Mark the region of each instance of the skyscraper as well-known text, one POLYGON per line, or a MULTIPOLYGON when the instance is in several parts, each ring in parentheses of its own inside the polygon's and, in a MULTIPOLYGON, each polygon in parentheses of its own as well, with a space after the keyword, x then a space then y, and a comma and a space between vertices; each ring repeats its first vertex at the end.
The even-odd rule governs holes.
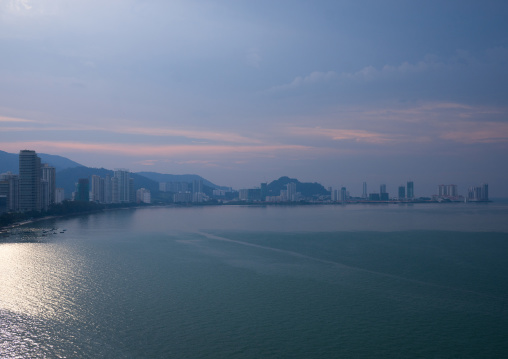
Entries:
POLYGON ((340 194, 340 201, 344 203, 347 201, 347 192, 346 187, 341 187, 340 194))
POLYGON ((409 199, 413 199, 414 197, 414 185, 413 181, 408 181, 407 184, 407 198, 409 199))
POLYGON ((296 183, 293 182, 286 184, 287 188, 287 200, 290 201, 295 201, 297 200, 296 195, 296 183))
POLYGON ((0 195, 5 195, 7 199, 7 210, 10 211, 15 212, 19 211, 19 176, 8 172, 0 175, 0 195))
POLYGON ((365 182, 363 182, 363 187, 362 198, 366 199, 368 197, 367 192, 367 183, 365 182))
POLYGON ((89 197, 89 179, 87 178, 82 178, 78 180, 76 191, 76 195, 75 200, 80 201, 84 201, 88 202, 90 198, 89 197))
POLYGON ((46 179, 41 179, 40 182, 40 206, 39 210, 47 210, 50 204, 50 196, 49 183, 46 179))
POLYGON ((112 180, 109 174, 107 175, 106 176, 104 182, 104 202, 107 203, 112 203, 112 180))
POLYGON ((42 179, 48 182, 48 205, 54 204, 55 203, 56 181, 56 169, 48 164, 43 164, 42 167, 42 179))
POLYGON ((449 197, 453 198, 458 196, 457 185, 452 184, 450 185, 439 185, 438 188, 439 197, 449 197))
POLYGON ((114 178, 116 179, 117 185, 115 189, 115 184, 113 184, 113 192, 117 192, 117 202, 115 200, 115 193, 113 193, 114 203, 123 203, 127 203, 131 201, 131 186, 130 179, 129 170, 125 169, 115 169, 114 174, 114 178))
POLYGON ((488 195, 488 184, 483 184, 480 186, 473 186, 469 188, 468 193, 468 200, 475 201, 487 201, 489 200, 488 195))
POLYGON ((405 194, 405 189, 404 185, 402 185, 398 187, 398 198, 399 200, 404 199, 405 199, 406 195, 405 194))
POLYGON ((91 196, 90 200, 99 203, 105 203, 104 194, 105 180, 99 176, 97 175, 92 175, 91 180, 91 196))
POLYGON ((201 180, 193 180, 192 185, 192 192, 195 193, 199 193, 203 192, 203 181, 201 180))
POLYGON ((119 179, 117 176, 113 176, 111 179, 111 203, 120 203, 119 196, 119 179))
POLYGON ((265 201, 268 194, 268 190, 267 183, 261 183, 260 187, 260 191, 261 201, 265 201))
POLYGON ((19 178, 20 182, 19 187, 20 192, 19 201, 19 207, 21 212, 30 211, 37 211, 41 209, 41 161, 34 150, 21 150, 19 154, 19 178))
POLYGON ((482 200, 487 201, 489 200, 488 188, 488 184, 482 184, 481 186, 482 190, 481 192, 482 196, 482 200))

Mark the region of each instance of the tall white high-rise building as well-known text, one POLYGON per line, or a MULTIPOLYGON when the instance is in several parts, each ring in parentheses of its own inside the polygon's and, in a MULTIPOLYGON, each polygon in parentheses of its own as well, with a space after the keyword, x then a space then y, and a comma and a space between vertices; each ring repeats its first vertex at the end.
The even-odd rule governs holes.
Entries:
POLYGON ((56 188, 55 193, 55 203, 60 203, 64 201, 65 199, 65 195, 64 188, 56 188))
POLYGON ((296 188, 296 183, 293 182, 286 184, 287 188, 287 200, 293 202, 297 200, 297 198, 296 193, 297 195, 296 188))
POLYGON ((105 201, 104 195, 105 193, 105 180, 99 176, 97 175, 92 175, 91 178, 90 200, 91 201, 100 203, 104 203, 105 201))
POLYGON ((110 176, 111 175, 106 175, 104 182, 104 202, 107 203, 112 203, 112 180, 110 176))
POLYGON ((114 203, 126 203, 131 202, 131 191, 130 174, 129 170, 125 169, 115 169, 114 174, 113 191, 114 203), (114 187, 116 183, 116 188, 114 187), (116 196, 114 195, 116 191, 116 196))

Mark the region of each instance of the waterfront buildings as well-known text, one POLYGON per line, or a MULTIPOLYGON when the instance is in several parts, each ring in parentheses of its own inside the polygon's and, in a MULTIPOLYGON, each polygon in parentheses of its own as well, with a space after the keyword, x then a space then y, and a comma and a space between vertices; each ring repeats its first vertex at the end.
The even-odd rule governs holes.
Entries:
POLYGON ((87 203, 90 199, 89 192, 89 179, 87 178, 81 178, 83 179, 79 179, 76 187, 76 191, 75 200, 78 201, 87 201, 87 203))
POLYGON ((347 187, 341 187, 340 192, 340 202, 345 203, 348 199, 348 194, 346 188, 347 187))
POLYGON ((401 200, 405 199, 406 198, 406 194, 405 187, 406 186, 402 185, 398 187, 398 199, 401 200))
MULTIPOLYGON (((330 186, 328 191, 317 189, 315 193, 308 190, 310 183, 300 184, 297 180, 286 177, 288 181, 283 184, 274 182, 274 184, 261 183, 261 187, 236 191, 220 189, 213 190, 204 186, 202 180, 194 180, 187 182, 164 182, 159 184, 160 191, 169 193, 156 193, 157 199, 163 202, 205 202, 211 198, 217 201, 242 200, 252 202, 264 201, 271 202, 296 202, 300 201, 319 202, 331 201, 344 203, 359 202, 414 202, 459 200, 476 201, 489 201, 489 190, 487 184, 470 187, 465 198, 458 195, 457 184, 442 184, 438 186, 438 195, 434 195, 430 198, 415 198, 413 181, 407 181, 406 186, 398 186, 398 196, 390 199, 386 184, 379 185, 379 193, 367 194, 367 183, 363 181, 361 197, 352 197, 343 185, 334 190, 330 186)), ((63 202, 64 197, 63 189, 56 189, 56 169, 48 164, 42 164, 35 151, 21 150, 19 156, 20 175, 6 173, 0 175, 0 211, 19 211, 46 210, 51 204, 63 202)), ((103 203, 151 202, 153 196, 145 189, 135 192, 134 182, 128 169, 115 169, 113 176, 107 175, 103 178, 97 175, 92 175, 88 178, 81 178, 76 185, 76 190, 73 194, 73 199, 103 203)))
POLYGON ((115 169, 114 173, 113 198, 113 203, 125 203, 132 202, 131 192, 133 192, 133 188, 131 188, 129 170, 125 169, 115 169))
POLYGON ((105 179, 97 175, 92 175, 91 178, 90 200, 91 201, 99 203, 105 203, 105 179))
MULTIPOLYGON (((162 192, 167 192, 172 198, 174 203, 183 202, 195 202, 197 203, 207 201, 209 198, 205 191, 204 187, 203 180, 197 179, 190 182, 179 181, 175 182, 159 182, 159 190, 162 192)), ((241 197, 249 198, 249 191, 242 192, 241 197)))
POLYGON ((6 196, 6 204, 5 211, 15 212, 19 211, 19 176, 10 172, 0 175, 0 196, 6 196))
POLYGON ((43 164, 35 151, 29 150, 21 150, 19 154, 19 176, 9 172, 0 175, 0 196, 5 196, 6 205, 4 210, 12 212, 22 212, 47 210, 50 205, 55 203, 56 189, 56 172, 55 168, 47 164, 43 164))
POLYGON ((406 189, 407 199, 413 199, 414 197, 414 185, 413 181, 409 181, 408 180, 406 189))
POLYGON ((41 174, 41 161, 35 151, 27 150, 21 150, 19 154, 19 176, 20 182, 19 205, 20 211, 24 212, 29 211, 40 210, 41 206, 40 186, 41 174))
POLYGON ((453 184, 447 185, 443 185, 443 184, 438 186, 438 195, 441 197, 456 197, 458 196, 457 185, 453 184))
POLYGON ((469 201, 478 202, 482 202, 489 201, 488 184, 482 184, 479 186, 473 186, 469 187, 468 192, 467 200, 469 201))
POLYGON ((57 204, 63 202, 65 199, 65 192, 63 188, 56 188, 55 193, 55 204, 57 204))
POLYGON ((94 202, 107 204, 114 203, 129 203, 136 202, 136 192, 134 189, 134 181, 130 176, 129 170, 125 169, 115 169, 113 178, 109 174, 104 177, 101 177, 97 175, 92 175, 90 183, 89 200, 94 202))
POLYGON ((388 201, 389 199, 389 195, 386 189, 386 184, 381 184, 380 187, 380 200, 383 201, 388 201))
POLYGON ((287 189, 287 200, 293 202, 297 201, 296 183, 292 182, 286 185, 287 189))
POLYGON ((446 185, 442 184, 438 186, 438 194, 433 196, 434 199, 440 201, 463 201, 464 197, 460 196, 458 193, 458 186, 454 184, 450 184, 446 185))
POLYGON ((141 188, 136 191, 136 202, 139 203, 144 203, 148 204, 151 203, 151 195, 150 191, 144 188, 141 188))
POLYGON ((54 204, 56 199, 56 171, 55 167, 51 166, 48 164, 43 164, 42 167, 42 179, 47 182, 48 189, 46 199, 48 205, 54 204))

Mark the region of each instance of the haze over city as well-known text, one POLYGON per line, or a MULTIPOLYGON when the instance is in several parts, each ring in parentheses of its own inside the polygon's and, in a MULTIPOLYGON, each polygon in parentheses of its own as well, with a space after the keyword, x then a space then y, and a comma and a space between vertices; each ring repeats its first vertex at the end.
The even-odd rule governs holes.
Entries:
POLYGON ((22 149, 63 156, 87 166, 177 174, 196 173, 221 186, 252 187, 284 175, 329 186, 346 186, 359 195, 364 181, 374 188, 385 182, 393 193, 398 185, 414 180, 416 194, 435 194, 437 185, 456 183, 463 195, 468 186, 488 182, 492 197, 508 197, 508 171, 505 158, 508 151, 508 47, 507 4, 497 1, 435 1, 415 2, 393 1, 275 1, 107 1, 0 1, 0 150, 15 153, 22 149))

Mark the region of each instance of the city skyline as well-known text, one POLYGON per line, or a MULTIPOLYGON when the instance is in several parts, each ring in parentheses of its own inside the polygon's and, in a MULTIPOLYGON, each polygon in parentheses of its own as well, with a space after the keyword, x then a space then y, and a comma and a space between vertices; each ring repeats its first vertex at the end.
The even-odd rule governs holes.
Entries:
POLYGON ((282 176, 339 188, 343 186, 360 195, 364 181, 372 188, 386 183, 388 193, 397 194, 399 185, 415 180, 415 196, 436 194, 438 184, 455 184, 464 196, 470 186, 489 183, 492 197, 508 197, 508 170, 504 164, 508 146, 508 27, 504 18, 508 5, 501 2, 429 1, 425 3, 329 1, 232 2, 228 1, 120 2, 12 0, 0 3, 0 45, 8 56, 0 57, 0 150, 15 153, 24 148, 63 156, 90 167, 127 168, 134 172, 147 171, 175 174, 197 174, 225 187, 249 188, 282 176))
MULTIPOLYGON (((41 159, 35 151, 29 150, 20 150, 18 157, 20 175, 8 171, 0 174, 0 197, 7 196, 5 205, 7 209, 14 209, 18 207, 15 203, 30 191, 34 197, 29 206, 25 205, 19 206, 25 211, 35 208, 46 209, 50 204, 62 202, 65 196, 62 188, 56 188, 56 168, 47 163, 41 163, 41 159), (39 188, 35 193, 32 187, 39 188), (40 186, 33 186, 40 181, 40 186)), ((473 201, 482 201, 489 200, 488 182, 480 185, 470 185, 464 194, 460 193, 456 184, 438 184, 436 193, 415 195, 414 186, 414 181, 410 180, 404 185, 399 185, 396 192, 389 192, 386 183, 379 184, 379 192, 368 190, 367 182, 362 182, 362 192, 361 197, 342 185, 337 188, 330 186, 326 189, 329 193, 329 200, 337 202, 345 202, 350 199, 358 200, 381 201, 422 199, 432 197, 432 200, 473 201)), ((111 175, 106 174, 104 178, 95 173, 83 178, 82 175, 75 184, 75 190, 69 198, 73 200, 88 201, 103 203, 123 203, 134 202, 136 198, 150 198, 150 191, 141 187, 136 191, 133 179, 128 169, 115 168, 111 175)), ((267 188, 268 183, 264 182, 253 188, 230 188, 226 191, 219 185, 210 183, 213 195, 209 196, 204 193, 203 178, 186 182, 178 181, 162 182, 149 177, 145 177, 142 172, 140 176, 153 181, 157 184, 159 192, 170 192, 175 193, 174 202, 205 202, 211 199, 223 199, 226 192, 237 193, 240 200, 249 200, 254 199, 264 201, 273 201, 268 199, 267 188)), ((309 199, 296 192, 296 184, 299 180, 283 176, 272 183, 285 179, 289 181, 286 188, 275 201, 288 201, 292 202, 309 199)), ((302 184, 315 184, 325 189, 319 182, 302 184)), ((151 173, 157 177, 164 174, 151 173)), ((95 171, 109 171, 102 168, 95 171)), ((69 161, 60 156, 60 160, 69 161)), ((76 167, 79 169, 88 167, 76 167)))
MULTIPOLYGON (((431 197, 473 199, 482 197, 489 198, 488 191, 486 196, 477 195, 483 191, 479 188, 489 184, 483 181, 480 185, 470 183, 459 190, 459 186, 455 183, 451 184, 442 184, 434 185, 434 191, 424 191, 421 190, 415 194, 414 189, 414 180, 408 180, 406 184, 402 184, 398 186, 391 183, 388 187, 386 183, 379 183, 379 191, 373 190, 371 186, 368 187, 367 182, 363 181, 361 185, 361 194, 356 192, 359 183, 347 187, 347 197, 360 198, 370 198, 370 194, 380 194, 380 200, 387 200, 387 198, 408 198, 431 197), (477 194, 472 194, 475 190, 477 194), (350 188, 354 188, 353 192, 350 188)), ((89 196, 90 200, 96 200, 96 198, 102 198, 97 202, 106 203, 115 203, 126 202, 127 196, 132 203, 135 194, 133 188, 127 190, 127 187, 132 187, 132 178, 129 179, 130 183, 125 182, 131 170, 120 168, 115 168, 114 171, 110 169, 112 175, 106 175, 105 179, 96 174, 89 175, 87 179, 87 185, 90 190, 89 196), (104 193, 109 193, 109 197, 111 197, 111 186, 118 188, 112 191, 116 193, 117 198, 110 198, 104 193), (123 181, 124 185, 120 185, 123 181)), ((44 195, 48 198, 44 202, 50 204, 54 202, 57 195, 56 190, 61 190, 61 188, 56 188, 56 169, 51 163, 42 163, 38 155, 47 156, 55 156, 47 154, 38 154, 32 150, 20 150, 19 155, 11 154, 19 157, 18 161, 20 170, 22 167, 22 153, 28 153, 36 157, 41 178, 39 179, 47 183, 47 189, 44 195)), ((159 190, 163 192, 170 191, 173 186, 178 187, 179 191, 190 186, 193 194, 196 180, 185 182, 161 182, 157 180, 159 184, 159 190), (185 184, 185 188, 183 188, 181 184, 185 184)), ((323 186, 323 188, 327 188, 330 193, 332 200, 344 199, 346 195, 340 193, 346 190, 344 184, 341 185, 323 186)), ((229 187, 231 191, 238 191, 256 189, 262 189, 268 182, 261 182, 253 187, 241 186, 237 188, 229 187)), ((12 175, 17 176, 16 172, 22 172, 11 169, 5 169, 0 166, 0 172, 5 171, 0 175, 8 178, 12 175)), ((61 161, 67 161, 68 166, 83 166, 78 163, 73 162, 64 157, 56 156, 61 161)), ((199 176, 202 187, 203 180, 208 180, 194 173, 192 176, 199 176)), ((164 174, 153 172, 156 177, 164 176, 164 174)), ((108 169, 100 168, 102 169, 94 168, 99 171, 108 171, 108 169)), ((228 188, 216 183, 213 186, 228 188)), ((78 192, 78 182, 76 182, 76 192, 78 192)), ((146 177, 142 171, 139 175, 146 177)), ((312 180, 322 186, 323 184, 312 180)), ((277 181, 274 177, 271 181, 277 181)), ((64 195, 60 192, 59 197, 64 195)), ((374 187, 378 185, 374 183, 374 187)), ((93 168, 88 168, 93 171, 93 168)))

